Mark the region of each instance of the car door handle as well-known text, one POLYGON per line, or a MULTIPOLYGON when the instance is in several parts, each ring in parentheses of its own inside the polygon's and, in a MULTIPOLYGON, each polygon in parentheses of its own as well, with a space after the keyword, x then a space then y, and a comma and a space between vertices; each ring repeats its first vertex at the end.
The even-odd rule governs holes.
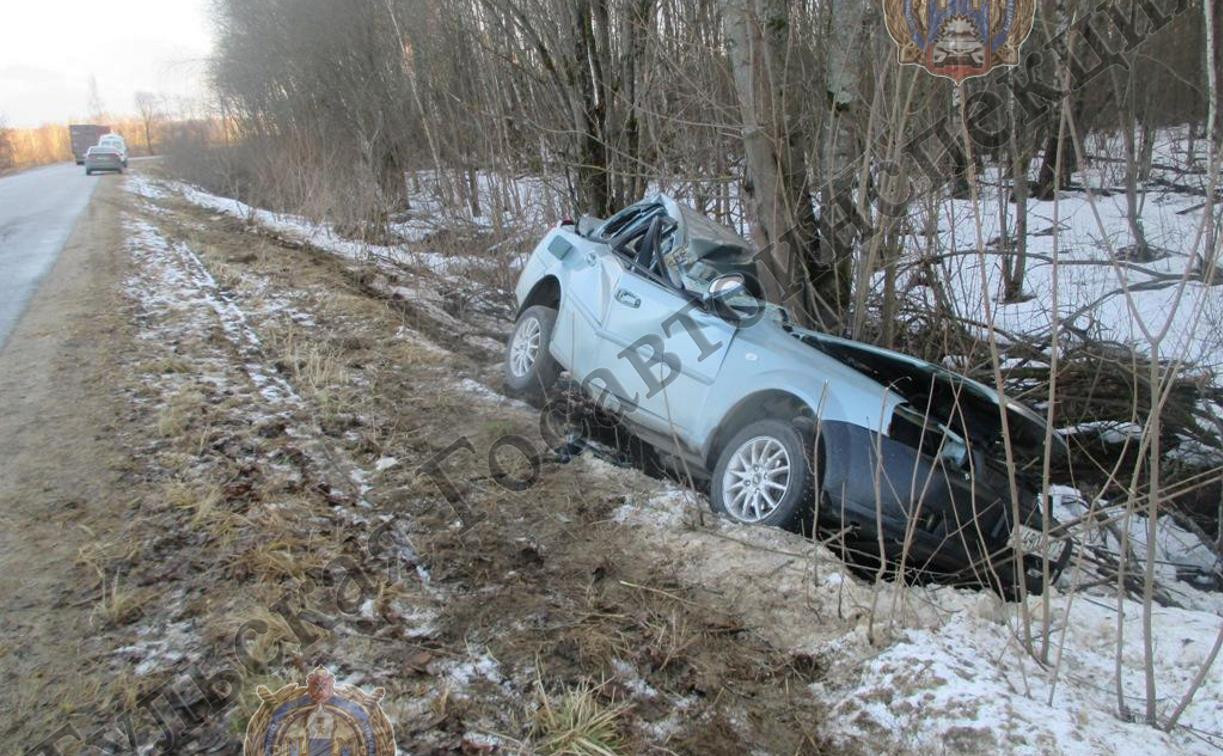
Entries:
POLYGON ((641 299, 637 296, 626 290, 621 289, 616 292, 615 297, 618 301, 632 308, 638 308, 641 303, 641 299))

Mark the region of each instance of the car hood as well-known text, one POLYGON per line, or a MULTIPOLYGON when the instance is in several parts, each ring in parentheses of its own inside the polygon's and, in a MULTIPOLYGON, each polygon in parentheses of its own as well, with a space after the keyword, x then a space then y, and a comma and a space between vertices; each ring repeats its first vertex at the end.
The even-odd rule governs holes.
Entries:
MULTIPOLYGON (((975 442, 991 446, 1002 440, 1002 423, 999 408, 1005 406, 1009 435, 1016 452, 1030 458, 1043 454, 1047 425, 1043 418, 1021 403, 1002 397, 995 389, 938 365, 890 350, 805 329, 790 328, 791 336, 835 359, 901 396, 919 412, 926 412, 949 427, 956 428, 975 442)), ((1055 457, 1066 454, 1065 440, 1053 433, 1055 457)))

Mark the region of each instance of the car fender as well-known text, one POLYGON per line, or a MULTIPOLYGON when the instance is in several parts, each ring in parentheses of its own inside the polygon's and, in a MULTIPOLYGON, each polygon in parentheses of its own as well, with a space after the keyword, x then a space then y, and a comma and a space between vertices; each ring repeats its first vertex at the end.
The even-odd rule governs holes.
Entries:
POLYGON ((741 390, 732 394, 718 393, 711 395, 703 426, 693 431, 706 458, 717 451, 712 447, 723 425, 737 410, 757 397, 776 392, 791 395, 803 404, 817 422, 830 421, 842 422, 885 433, 894 408, 902 402, 904 398, 866 379, 860 387, 831 375, 822 379, 798 370, 777 369, 755 374, 747 385, 736 382, 730 384, 741 390))
MULTIPOLYGON (((533 250, 526 263, 515 287, 515 295, 520 311, 532 291, 541 280, 548 275, 553 272, 560 260, 548 251, 548 246, 556 231, 548 233, 533 250)), ((563 293, 564 289, 564 281, 557 275, 563 293)))

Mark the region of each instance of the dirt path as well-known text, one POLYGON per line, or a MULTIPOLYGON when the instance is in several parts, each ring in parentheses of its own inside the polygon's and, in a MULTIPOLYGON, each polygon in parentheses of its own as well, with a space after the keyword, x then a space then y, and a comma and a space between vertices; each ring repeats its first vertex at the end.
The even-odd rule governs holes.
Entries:
POLYGON ((81 547, 116 530, 126 508, 121 494, 125 458, 109 437, 118 410, 113 391, 114 345, 124 339, 118 283, 127 265, 117 212, 125 198, 116 179, 104 179, 60 257, 0 355, 0 518, 0 664, 7 684, 0 686, 1 733, 5 743, 30 745, 30 733, 46 733, 58 727, 56 700, 68 704, 89 691, 72 692, 75 676, 96 649, 89 632, 96 594, 75 565, 81 547))

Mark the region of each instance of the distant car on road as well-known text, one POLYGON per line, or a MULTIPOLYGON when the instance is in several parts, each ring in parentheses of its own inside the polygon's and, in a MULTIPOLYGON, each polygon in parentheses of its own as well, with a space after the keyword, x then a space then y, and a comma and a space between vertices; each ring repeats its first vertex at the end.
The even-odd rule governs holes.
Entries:
MULTIPOLYGON (((785 309, 762 301, 752 247, 743 238, 663 194, 625 208, 607 220, 562 225, 548 233, 530 256, 516 288, 518 319, 506 353, 505 384, 512 393, 539 398, 565 371, 600 403, 610 398, 622 423, 688 475, 707 481, 712 508, 734 520, 806 531, 814 519, 836 534, 846 551, 898 562, 923 573, 992 586, 1010 594, 1019 582, 1037 592, 1066 565, 1071 544, 1043 527, 1035 493, 1021 477, 1014 502, 1008 473, 1009 451, 1040 459, 1048 433, 1043 419, 1028 408, 942 366, 870 345, 799 327, 785 309)), ((1053 433, 1054 454, 1066 453, 1060 437, 1053 433)))
POLYGON ((108 146, 95 146, 88 149, 84 158, 85 171, 86 175, 91 175, 95 172, 104 171, 112 171, 123 173, 125 166, 125 162, 123 156, 116 148, 108 146))
POLYGON ((119 153, 124 167, 128 166, 128 151, 124 138, 118 134, 111 133, 102 136, 99 140, 97 146, 102 147, 112 148, 119 153))
POLYGON ((77 165, 84 165, 86 153, 89 148, 98 144, 99 139, 111 131, 109 126, 93 124, 69 124, 71 146, 75 161, 77 165))

